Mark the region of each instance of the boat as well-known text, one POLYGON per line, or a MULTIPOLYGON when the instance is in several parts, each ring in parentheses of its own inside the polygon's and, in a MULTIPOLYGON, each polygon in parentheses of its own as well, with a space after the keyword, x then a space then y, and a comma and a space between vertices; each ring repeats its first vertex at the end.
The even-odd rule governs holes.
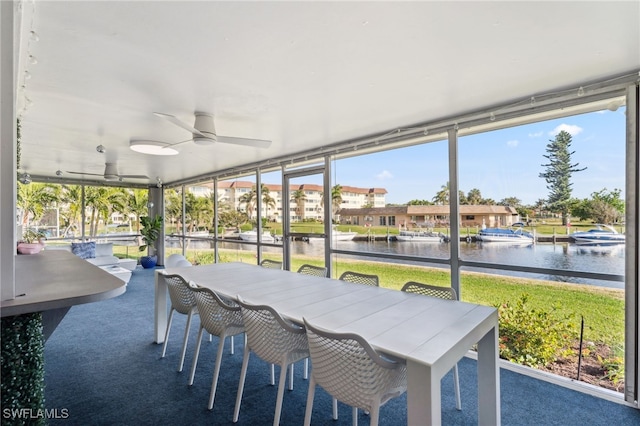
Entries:
POLYGON ((475 239, 485 242, 502 242, 522 244, 530 244, 534 242, 534 236, 520 227, 516 229, 502 228, 489 228, 481 229, 475 239))
POLYGON ((334 241, 351 241, 357 234, 357 232, 348 231, 341 231, 334 229, 332 231, 332 237, 334 241))
MULTIPOLYGON (((250 230, 252 231, 247 231, 239 233, 239 238, 244 241, 257 242, 257 237, 258 235, 256 230, 250 230)), ((269 231, 263 231, 261 242, 266 243, 275 243, 275 238, 271 235, 269 231)))
POLYGON ((443 234, 429 231, 400 231, 396 237, 397 241, 410 242, 439 242, 443 241, 445 236, 443 234))
POLYGON ((603 245, 625 244, 625 235, 619 233, 611 226, 603 224, 594 224, 595 228, 587 231, 575 232, 569 236, 576 244, 603 245))

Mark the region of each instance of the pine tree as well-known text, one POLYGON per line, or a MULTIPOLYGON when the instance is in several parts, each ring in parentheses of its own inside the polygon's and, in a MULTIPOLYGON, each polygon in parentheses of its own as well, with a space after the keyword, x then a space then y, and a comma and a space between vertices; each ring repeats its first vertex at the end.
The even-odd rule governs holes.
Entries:
POLYGON ((567 225, 570 209, 572 186, 570 179, 573 173, 585 170, 586 168, 578 168, 578 163, 571 165, 571 157, 576 151, 569 152, 569 149, 571 145, 572 139, 571 135, 565 131, 561 131, 556 135, 555 139, 550 141, 546 148, 547 155, 542 155, 549 160, 548 164, 541 165, 547 170, 539 175, 547 181, 547 187, 550 191, 548 198, 548 205, 551 210, 562 213, 562 224, 567 225))

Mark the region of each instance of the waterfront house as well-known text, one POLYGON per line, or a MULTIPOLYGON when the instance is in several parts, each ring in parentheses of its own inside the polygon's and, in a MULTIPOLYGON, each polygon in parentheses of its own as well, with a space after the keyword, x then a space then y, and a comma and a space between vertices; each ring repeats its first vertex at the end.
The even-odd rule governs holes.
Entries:
MULTIPOLYGON (((411 229, 416 228, 448 227, 450 223, 450 207, 446 205, 410 205, 406 206, 400 206, 373 208, 343 208, 338 211, 340 224, 348 224, 368 226, 387 226, 411 229)), ((515 208, 509 206, 489 205, 459 205, 460 219, 459 223, 461 227, 504 227, 520 221, 519 216, 515 208)))

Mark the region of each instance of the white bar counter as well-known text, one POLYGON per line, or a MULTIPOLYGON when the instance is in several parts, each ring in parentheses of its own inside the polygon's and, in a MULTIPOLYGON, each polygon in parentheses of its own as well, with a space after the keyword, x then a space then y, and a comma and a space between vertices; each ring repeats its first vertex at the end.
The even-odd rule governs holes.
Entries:
POLYGON ((0 307, 1 316, 5 317, 37 312, 56 311, 76 305, 104 300, 118 296, 124 293, 127 285, 120 279, 105 271, 66 251, 46 249, 36 255, 17 255, 15 263, 15 279, 16 297, 11 300, 2 300, 0 307))

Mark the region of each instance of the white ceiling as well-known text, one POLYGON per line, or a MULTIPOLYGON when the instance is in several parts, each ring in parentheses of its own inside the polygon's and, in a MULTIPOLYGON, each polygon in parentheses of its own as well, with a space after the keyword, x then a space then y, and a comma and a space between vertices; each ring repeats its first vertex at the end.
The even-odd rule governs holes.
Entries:
POLYGON ((22 170, 36 176, 55 176, 56 170, 103 173, 105 161, 117 162, 121 174, 146 174, 153 183, 157 175, 166 183, 402 127, 456 115, 640 70, 640 2, 522 2, 268 2, 160 2, 30 1, 21 2, 22 32, 18 78, 18 109, 25 107, 25 95, 34 103, 22 113, 22 170), (192 124, 194 110, 214 113, 218 134, 272 140, 271 148, 261 150, 218 143, 212 146, 181 143, 177 157, 159 157, 131 152, 128 141, 139 138, 175 142, 186 140, 191 134, 152 114, 156 111, 168 113, 192 124), (37 42, 27 36, 32 29, 40 36, 37 42), (108 149, 104 155, 95 151, 100 143, 108 149), (29 53, 38 59, 35 65, 26 60, 29 53), (22 80, 26 69, 33 78, 22 80))

